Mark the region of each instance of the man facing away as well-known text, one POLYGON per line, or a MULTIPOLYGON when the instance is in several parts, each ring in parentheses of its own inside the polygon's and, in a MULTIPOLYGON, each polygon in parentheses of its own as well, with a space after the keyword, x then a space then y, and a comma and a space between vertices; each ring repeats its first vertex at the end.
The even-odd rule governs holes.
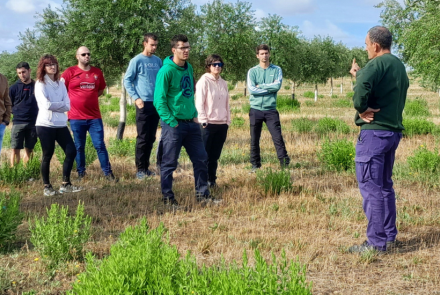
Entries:
POLYGON ((354 60, 350 72, 356 79, 353 100, 356 111, 355 123, 362 128, 356 146, 356 174, 359 187, 363 200, 363 209, 368 220, 367 233, 367 240, 363 244, 350 247, 348 252, 362 252, 372 249, 379 251, 385 251, 389 248, 397 246, 396 209, 395 193, 393 188, 392 173, 395 157, 395 152, 402 137, 402 115, 405 104, 409 82, 404 65, 398 58, 391 54, 392 35, 388 29, 377 25, 369 30, 365 40, 369 61, 366 66, 361 70, 354 60))
POLYGON ((4 75, 0 74, 0 154, 3 141, 3 139, 6 127, 9 124, 11 112, 11 106, 12 104, 9 95, 8 90, 9 90, 7 78, 4 75))
POLYGON ((194 98, 194 87, 193 68, 187 61, 189 57, 190 47, 188 39, 185 35, 180 34, 174 36, 171 41, 171 47, 173 56, 169 56, 164 59, 163 67, 159 70, 156 81, 156 85, 154 95, 154 105, 161 119, 162 132, 161 137, 163 144, 163 155, 161 165, 161 186, 164 203, 170 205, 178 205, 172 190, 173 176, 173 172, 177 167, 177 162, 182 146, 184 146, 188 154, 193 165, 196 195, 198 201, 201 202, 210 200, 210 193, 208 188, 207 179, 208 174, 207 167, 207 154, 204 147, 198 122, 194 98))
POLYGON ((275 146, 278 158, 282 167, 286 167, 290 164, 290 159, 287 153, 281 130, 280 118, 276 106, 277 93, 282 85, 282 72, 281 68, 270 63, 270 47, 264 43, 256 47, 256 56, 260 64, 252 68, 248 71, 247 82, 250 94, 250 110, 249 114, 250 122, 251 148, 250 155, 252 167, 252 173, 261 167, 260 146, 260 140, 263 123, 264 121, 268 128, 275 146))
POLYGON ((20 62, 16 67, 16 71, 19 78, 16 83, 11 86, 9 90, 9 94, 12 104, 13 124, 11 132, 11 149, 13 149, 10 160, 11 167, 20 162, 20 152, 24 147, 25 151, 25 154, 23 159, 24 163, 28 162, 32 154, 33 150, 38 138, 35 125, 38 113, 38 107, 34 91, 35 82, 31 78, 31 68, 27 62, 20 62))
POLYGON ((64 71, 61 77, 64 81, 69 95, 71 106, 68 116, 73 134, 77 153, 76 159, 78 176, 81 180, 86 175, 85 160, 85 150, 87 131, 90 135, 94 146, 97 152, 101 167, 106 179, 110 181, 118 181, 113 174, 104 140, 104 129, 100 111, 98 97, 102 94, 106 84, 102 71, 95 67, 90 66, 90 59, 91 55, 89 49, 84 46, 80 46, 75 54, 78 61, 78 65, 70 67, 64 71))
POLYGON ((143 52, 134 57, 130 62, 124 78, 124 84, 127 91, 130 96, 134 101, 136 106, 136 123, 137 133, 135 155, 135 159, 137 171, 136 177, 141 180, 148 176, 152 176, 156 174, 149 170, 150 158, 151 153, 156 137, 157 126, 159 121, 159 116, 153 104, 156 79, 157 74, 162 65, 162 60, 154 55, 158 45, 158 38, 155 34, 149 33, 144 35, 144 39, 143 44, 144 48, 143 52))

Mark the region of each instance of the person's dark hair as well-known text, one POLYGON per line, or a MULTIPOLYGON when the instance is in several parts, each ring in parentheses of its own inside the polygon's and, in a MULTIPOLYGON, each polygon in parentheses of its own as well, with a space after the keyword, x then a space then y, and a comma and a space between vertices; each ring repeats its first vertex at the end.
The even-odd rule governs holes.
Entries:
POLYGON ((390 31, 386 28, 382 26, 375 26, 368 31, 368 34, 371 42, 379 44, 379 46, 383 49, 391 49, 392 41, 392 36, 390 31))
POLYGON ((211 71, 211 64, 215 62, 220 62, 224 64, 223 60, 222 60, 221 56, 220 56, 216 54, 210 54, 205 61, 205 69, 207 73, 210 73, 211 71))
POLYGON ((259 54, 259 51, 262 50, 266 50, 270 52, 270 47, 268 45, 264 44, 261 44, 257 46, 256 49, 256 54, 259 54))
POLYGON ((30 70, 30 67, 28 63, 26 62, 21 62, 17 64, 16 69, 24 68, 28 70, 30 70))
POLYGON ((54 80, 58 81, 60 76, 60 71, 58 62, 55 56, 54 55, 46 54, 40 58, 37 69, 37 80, 44 83, 44 77, 46 74, 45 64, 51 64, 53 63, 57 65, 57 70, 54 76, 54 80))
POLYGON ((146 33, 145 35, 144 33, 144 38, 143 42, 144 42, 148 43, 148 39, 152 39, 152 40, 156 41, 158 40, 158 36, 156 34, 152 33, 146 33))
POLYGON ((179 41, 180 43, 180 41, 185 43, 188 42, 188 39, 186 35, 180 34, 175 35, 173 38, 172 38, 170 43, 171 47, 171 48, 175 48, 178 43, 179 41))

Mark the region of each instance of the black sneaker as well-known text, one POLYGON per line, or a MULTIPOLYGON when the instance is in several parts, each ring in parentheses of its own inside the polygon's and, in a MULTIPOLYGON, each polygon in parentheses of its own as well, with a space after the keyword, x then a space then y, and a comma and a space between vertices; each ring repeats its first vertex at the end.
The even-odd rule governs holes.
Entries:
POLYGON ((203 205, 204 204, 209 204, 216 205, 221 203, 223 201, 220 199, 218 199, 212 196, 213 195, 210 195, 206 196, 196 196, 196 198, 197 202, 203 205))
POLYGON ((115 177, 113 173, 109 173, 111 174, 107 174, 105 177, 105 178, 107 181, 117 183, 119 180, 119 178, 115 177))
POLYGON ((84 179, 86 177, 87 173, 85 172, 81 173, 78 173, 78 180, 80 181, 84 179))
POLYGON ((156 174, 156 173, 150 170, 147 170, 145 173, 145 175, 149 177, 157 175, 156 174))
POLYGON ((213 182, 208 181, 208 186, 210 189, 214 189, 218 188, 218 186, 215 181, 213 182))
POLYGON ((404 244, 404 243, 398 240, 393 240, 395 241, 389 241, 386 243, 387 249, 388 250, 394 250, 398 248, 401 248, 404 244))
POLYGON ((182 210, 183 209, 179 204, 176 199, 172 198, 165 198, 167 199, 163 199, 164 204, 166 208, 172 211, 182 210))
POLYGON ((375 251, 379 254, 383 254, 386 252, 375 249, 377 248, 373 246, 368 243, 368 241, 364 241, 361 245, 355 245, 351 246, 348 250, 349 253, 358 253, 360 254, 364 252, 371 251, 375 251))

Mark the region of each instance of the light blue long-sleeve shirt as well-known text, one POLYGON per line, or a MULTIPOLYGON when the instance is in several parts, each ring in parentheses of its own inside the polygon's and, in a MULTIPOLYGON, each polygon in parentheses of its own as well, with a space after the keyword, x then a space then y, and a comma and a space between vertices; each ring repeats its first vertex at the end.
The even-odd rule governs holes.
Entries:
POLYGON ((154 98, 154 92, 157 74, 159 70, 162 66, 162 60, 158 57, 154 55, 150 57, 144 55, 140 53, 131 60, 127 69, 124 79, 124 85, 127 91, 127 92, 134 101, 140 97, 144 102, 148 101, 153 102, 154 98))

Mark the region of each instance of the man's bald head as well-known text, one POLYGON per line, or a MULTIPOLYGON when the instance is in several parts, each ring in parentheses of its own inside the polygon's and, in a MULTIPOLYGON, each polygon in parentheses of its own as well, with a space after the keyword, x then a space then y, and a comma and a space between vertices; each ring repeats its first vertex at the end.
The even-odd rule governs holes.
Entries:
POLYGON ((78 48, 76 53, 76 57, 78 61, 78 66, 82 67, 81 68, 85 67, 86 69, 89 65, 90 61, 90 51, 87 47, 83 46, 82 46, 78 48))

